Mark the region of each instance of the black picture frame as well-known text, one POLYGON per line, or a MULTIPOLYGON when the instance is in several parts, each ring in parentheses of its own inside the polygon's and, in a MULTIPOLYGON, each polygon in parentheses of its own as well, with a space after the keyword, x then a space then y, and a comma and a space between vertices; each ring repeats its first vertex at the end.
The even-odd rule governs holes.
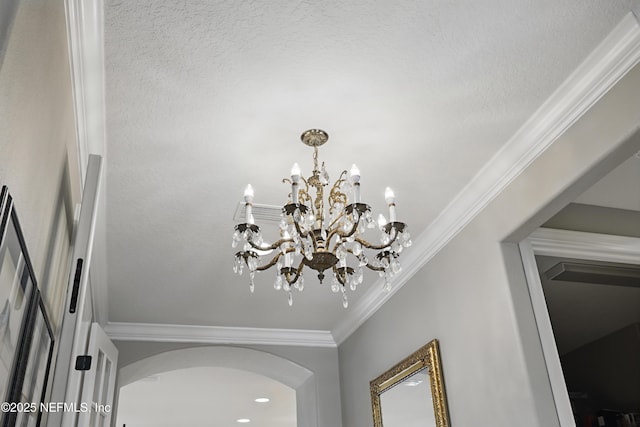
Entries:
MULTIPOLYGON (((24 340, 28 330, 28 320, 32 304, 35 287, 27 260, 23 254, 24 241, 19 223, 14 222, 17 216, 13 213, 13 203, 6 187, 3 187, 0 193, 0 211, 2 215, 0 223, 0 389, 2 396, 2 402, 10 402, 16 383, 24 348, 24 340)), ((6 416, 2 413, 3 423, 6 416)))
POLYGON ((5 185, 0 191, 0 392, 2 396, 2 403, 10 403, 9 410, 1 413, 0 424, 4 427, 13 427, 17 425, 26 427, 39 426, 45 414, 41 413, 39 405, 45 401, 54 346, 54 335, 46 309, 38 288, 36 279, 13 200, 5 185))
POLYGON ((41 405, 45 403, 48 382, 54 346, 54 334, 47 314, 45 305, 39 291, 35 291, 37 295, 34 299, 34 308, 28 335, 25 339, 28 346, 25 370, 20 389, 20 393, 14 396, 14 401, 35 405, 30 407, 28 411, 20 411, 16 413, 15 425, 22 427, 36 427, 41 425, 42 421, 46 419, 47 412, 42 410, 41 405))

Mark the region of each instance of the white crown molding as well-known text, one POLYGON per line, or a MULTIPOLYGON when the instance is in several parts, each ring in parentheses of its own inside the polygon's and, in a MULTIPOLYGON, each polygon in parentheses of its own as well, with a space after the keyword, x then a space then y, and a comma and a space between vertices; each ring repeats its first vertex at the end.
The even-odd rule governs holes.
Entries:
POLYGON ((529 236, 528 240, 531 244, 533 252, 537 255, 583 259, 612 262, 631 263, 636 264, 640 263, 640 238, 610 235, 554 229, 540 228, 529 236))
POLYGON ((78 160, 82 179, 84 179, 89 154, 98 154, 104 157, 106 144, 105 129, 104 54, 103 6, 102 0, 66 0, 65 4, 67 20, 67 31, 74 103, 76 118, 78 153, 78 160))
POLYGON ((102 0, 65 0, 68 44, 70 56, 70 65, 76 125, 76 137, 78 153, 78 163, 81 189, 84 183, 89 155, 94 154, 102 156, 102 181, 98 207, 99 213, 96 220, 95 245, 96 249, 92 258, 91 271, 92 299, 95 319, 102 324, 106 323, 108 310, 106 268, 106 205, 106 195, 105 182, 107 161, 106 156, 104 66, 104 51, 103 4, 102 0))
POLYGON ((349 336, 396 292, 424 265, 558 138, 571 126, 640 61, 640 26, 636 17, 630 12, 583 62, 474 177, 424 232, 418 236, 403 263, 406 269, 395 278, 392 292, 381 294, 382 285, 380 280, 359 300, 354 303, 346 319, 332 331, 337 343, 341 343, 349 336))
POLYGON ((112 340, 129 341, 165 342, 211 344, 260 345, 294 346, 315 347, 336 347, 336 343, 329 331, 311 330, 277 329, 234 327, 225 327, 190 325, 155 324, 137 323, 109 322, 105 327, 105 331, 112 340))

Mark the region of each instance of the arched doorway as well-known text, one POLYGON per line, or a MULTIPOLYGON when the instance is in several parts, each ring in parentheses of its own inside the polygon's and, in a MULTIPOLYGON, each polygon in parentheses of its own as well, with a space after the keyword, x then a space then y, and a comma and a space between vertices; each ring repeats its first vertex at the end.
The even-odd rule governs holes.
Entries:
POLYGON ((204 426, 230 426, 244 424, 248 426, 281 427, 297 427, 296 394, 294 389, 268 377, 248 371, 221 367, 194 367, 165 372, 131 383, 120 388, 115 426, 164 427, 188 425, 193 427, 204 426))
POLYGON ((313 372, 306 368, 289 360, 266 352, 240 347, 216 346, 204 346, 175 350, 166 352, 137 361, 120 369, 119 376, 119 387, 124 386, 145 378, 165 372, 196 367, 222 367, 246 371, 265 376, 281 383, 295 390, 298 427, 318 427, 317 420, 317 409, 316 380, 313 372))

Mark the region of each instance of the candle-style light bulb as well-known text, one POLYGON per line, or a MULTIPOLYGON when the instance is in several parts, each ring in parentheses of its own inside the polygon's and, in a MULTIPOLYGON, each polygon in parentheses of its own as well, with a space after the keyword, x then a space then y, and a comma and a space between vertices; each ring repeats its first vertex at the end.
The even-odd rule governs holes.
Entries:
POLYGON ((350 175, 351 181, 353 188, 353 203, 360 203, 361 198, 360 195, 360 172, 356 165, 353 164, 350 171, 350 175))
POLYGON ((359 182, 360 178, 360 171, 356 165, 354 164, 353 163, 350 172, 352 182, 359 182))
POLYGON ((294 180, 298 181, 300 177, 301 173, 301 170, 298 164, 299 163, 294 163, 291 169, 291 176, 292 180, 294 180))
POLYGON ((250 183, 248 184, 244 191, 245 209, 245 219, 246 223, 253 224, 254 220, 252 213, 252 203, 254 195, 254 190, 250 183))
POLYGON ((253 201, 254 194, 254 190, 250 183, 248 184, 244 191, 244 198, 245 202, 249 202, 249 203, 253 201))
POLYGON ((298 184, 300 179, 301 173, 300 167, 299 167, 298 163, 294 163, 291 170, 292 193, 292 203, 297 204, 298 202, 298 184))
POLYGON ((391 188, 390 187, 386 187, 385 192, 385 199, 388 205, 395 202, 395 194, 391 188))
POLYGON ((385 200, 387 203, 389 207, 389 222, 395 222, 396 220, 395 197, 393 190, 389 187, 388 186, 385 190, 385 200))

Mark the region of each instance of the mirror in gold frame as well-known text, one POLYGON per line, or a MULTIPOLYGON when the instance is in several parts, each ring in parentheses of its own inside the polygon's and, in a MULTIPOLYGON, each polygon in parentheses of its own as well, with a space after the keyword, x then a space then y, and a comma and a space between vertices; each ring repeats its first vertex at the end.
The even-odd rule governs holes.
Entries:
POLYGON ((370 382, 371 397, 374 423, 374 427, 446 427, 450 426, 439 351, 438 341, 434 339, 375 379, 370 382), (430 399, 433 403, 432 408, 428 403, 430 399))

